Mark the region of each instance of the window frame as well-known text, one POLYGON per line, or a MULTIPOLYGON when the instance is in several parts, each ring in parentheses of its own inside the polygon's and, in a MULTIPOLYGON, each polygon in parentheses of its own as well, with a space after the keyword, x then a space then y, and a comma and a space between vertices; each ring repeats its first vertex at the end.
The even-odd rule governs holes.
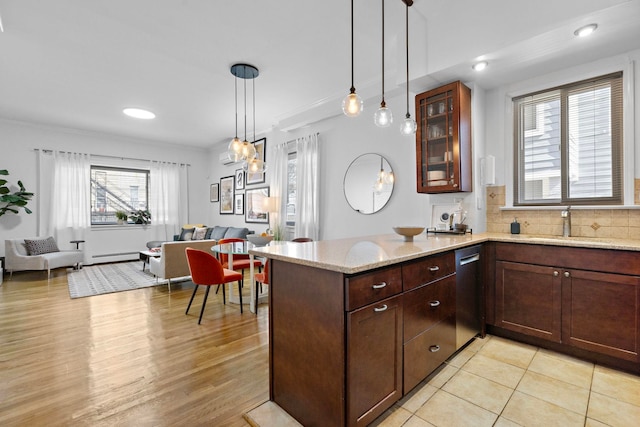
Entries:
MULTIPOLYGON (((151 174, 149 169, 131 167, 109 166, 98 164, 91 164, 90 169, 90 180, 93 180, 94 171, 99 170, 125 172, 129 172, 143 174, 145 175, 145 181, 146 189, 145 193, 146 207, 143 209, 133 209, 126 211, 129 213, 139 210, 149 210, 150 182, 150 176, 151 174)), ((90 210, 90 225, 93 227, 104 227, 119 226, 117 220, 110 222, 94 222, 94 195, 95 195, 93 182, 90 182, 90 201, 91 205, 90 210)), ((132 225, 136 224, 127 219, 126 224, 132 225)))
POLYGON ((624 127, 626 113, 625 108, 624 71, 614 72, 520 95, 511 98, 513 127, 513 179, 514 187, 512 203, 514 207, 541 206, 592 205, 596 206, 605 205, 624 205, 625 201, 624 178, 625 155, 624 136, 625 132, 624 127), (570 180, 569 173, 568 120, 568 95, 581 88, 594 86, 609 81, 611 89, 611 154, 612 176, 612 195, 608 197, 568 197, 570 180), (526 183, 520 179, 525 175, 523 158, 521 158, 523 138, 538 136, 542 133, 540 127, 541 122, 540 111, 536 108, 536 127, 532 129, 526 129, 520 134, 519 124, 520 108, 518 104, 520 100, 542 94, 548 94, 558 91, 560 103, 560 170, 561 192, 560 199, 550 199, 521 200, 526 183))

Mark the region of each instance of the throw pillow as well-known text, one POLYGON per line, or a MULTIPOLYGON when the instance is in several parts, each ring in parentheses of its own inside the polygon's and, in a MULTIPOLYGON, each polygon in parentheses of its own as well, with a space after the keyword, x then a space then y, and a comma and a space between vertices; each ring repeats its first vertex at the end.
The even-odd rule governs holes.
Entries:
POLYGON ((237 238, 246 239, 248 232, 248 228, 230 227, 229 227, 226 232, 224 237, 227 238, 237 238))
POLYGON ((185 229, 187 228, 182 228, 180 235, 178 239, 180 241, 192 240, 191 239, 191 238, 195 229, 196 228, 191 228, 185 229))
POLYGON ((219 240, 225 237, 225 233, 227 232, 228 227, 226 227, 214 226, 210 238, 215 240, 219 240))
POLYGON ((207 228, 205 227, 195 227, 194 230, 192 237, 192 240, 202 240, 204 239, 207 232, 207 228))
POLYGON ((59 252, 59 249, 53 237, 49 237, 45 239, 25 239, 25 246, 27 250, 28 255, 38 255, 55 252, 59 252))

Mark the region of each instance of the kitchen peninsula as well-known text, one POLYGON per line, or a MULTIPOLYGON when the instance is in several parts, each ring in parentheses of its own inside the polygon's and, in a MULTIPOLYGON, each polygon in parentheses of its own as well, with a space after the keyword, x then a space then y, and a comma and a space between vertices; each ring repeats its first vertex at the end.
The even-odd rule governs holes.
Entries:
POLYGON ((271 258, 270 321, 270 399, 304 425, 368 425, 467 342, 455 337, 466 314, 473 312, 478 333, 484 333, 485 325, 492 333, 526 341, 532 339, 563 351, 574 349, 583 357, 602 357, 607 364, 634 371, 638 371, 640 261, 640 242, 636 241, 588 239, 496 234, 417 235, 413 242, 404 242, 401 236, 391 234, 257 248, 251 253, 271 258), (542 263, 550 262, 552 252, 563 265, 536 272, 539 280, 548 273, 551 278, 529 293, 529 276, 518 276, 539 253, 543 253, 542 263), (477 279, 476 287, 462 287, 459 278, 469 276, 456 273, 468 249, 474 249, 468 259, 478 260, 478 269, 471 277, 477 279), (612 311, 622 316, 623 324, 610 339, 598 325, 586 318, 591 316, 609 328, 612 311), (572 300, 570 276, 575 284, 598 294, 598 301, 591 301, 574 290, 577 300, 572 300), (500 288, 504 283, 498 277, 498 270, 507 272, 520 289, 500 288), (519 318, 521 304, 529 304, 541 312, 539 316, 519 318), (540 330, 537 321, 548 322, 555 335, 536 336, 528 332, 540 330), (593 264, 606 271, 592 272, 580 263, 605 257, 604 261, 593 264), (573 314, 573 324, 559 324, 561 311, 573 314), (608 270, 621 267, 616 258, 629 265, 619 276, 608 270), (612 298, 617 307, 610 306, 600 298, 612 298), (470 296, 475 305, 460 307, 470 296), (497 293, 503 299, 501 304, 496 303, 497 293), (499 260, 514 253, 514 259, 499 260), (527 300, 519 300, 522 289, 527 300), (624 298, 614 298, 619 292, 624 298))

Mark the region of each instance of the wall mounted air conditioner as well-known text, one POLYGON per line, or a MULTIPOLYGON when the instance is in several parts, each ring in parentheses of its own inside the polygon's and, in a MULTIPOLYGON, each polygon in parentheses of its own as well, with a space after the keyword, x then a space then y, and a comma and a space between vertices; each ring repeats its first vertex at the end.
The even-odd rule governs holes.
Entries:
POLYGON ((219 155, 219 162, 223 165, 228 165, 232 164, 237 163, 230 158, 228 152, 225 151, 219 155))

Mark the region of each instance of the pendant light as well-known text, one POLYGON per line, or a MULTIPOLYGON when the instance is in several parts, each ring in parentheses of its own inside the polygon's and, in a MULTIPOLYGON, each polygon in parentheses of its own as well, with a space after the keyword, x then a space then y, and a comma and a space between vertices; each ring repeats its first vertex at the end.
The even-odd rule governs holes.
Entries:
POLYGON ((400 130, 402 135, 409 136, 415 134, 417 129, 417 124, 415 120, 411 118, 410 110, 409 89, 409 42, 408 17, 409 3, 407 0, 405 11, 405 24, 406 31, 405 35, 406 45, 406 94, 407 110, 406 114, 405 119, 401 125, 400 130))
MULTIPOLYGON (((244 126, 245 136, 244 141, 238 144, 235 140, 237 137, 232 140, 228 148, 229 157, 236 162, 241 160, 247 162, 255 158, 256 154, 255 146, 247 141, 246 120, 246 79, 254 79, 260 74, 257 68, 251 65, 245 64, 234 64, 231 68, 231 73, 237 78, 242 78, 244 81, 244 126)), ((254 100, 254 111, 255 109, 255 98, 254 100)), ((236 117, 237 115, 237 106, 236 108, 236 117)))
POLYGON ((393 117, 391 111, 386 105, 384 97, 384 34, 384 0, 381 0, 382 8, 382 98, 381 103, 379 108, 374 115, 374 120, 375 124, 379 127, 386 127, 390 126, 393 121, 393 117))
POLYGON ((351 84, 350 93, 343 99, 342 108, 344 114, 349 117, 356 117, 363 111, 363 100, 356 94, 356 90, 354 86, 354 0, 351 0, 351 84))
MULTIPOLYGON (((243 168, 246 172, 255 174, 256 173, 262 173, 266 171, 266 164, 264 163, 264 159, 260 159, 257 152, 255 151, 255 147, 252 143, 251 145, 254 149, 254 154, 253 158, 249 159, 244 163, 243 168)), ((255 125, 255 78, 252 83, 253 109, 252 115, 253 119, 253 141, 256 141, 255 130, 256 126, 255 125)))

